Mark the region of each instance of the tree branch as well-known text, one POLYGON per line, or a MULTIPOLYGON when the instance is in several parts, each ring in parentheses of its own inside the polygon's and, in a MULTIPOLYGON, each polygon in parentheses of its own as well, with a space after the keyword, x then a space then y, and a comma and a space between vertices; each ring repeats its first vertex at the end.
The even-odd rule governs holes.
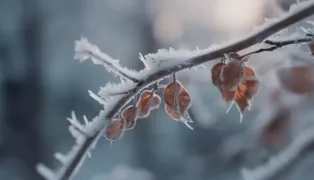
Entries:
POLYGON ((75 42, 75 49, 76 53, 75 55, 75 59, 82 61, 89 59, 90 59, 96 64, 101 64, 105 66, 108 70, 108 71, 112 71, 123 78, 130 80, 136 83, 140 83, 140 80, 139 80, 132 76, 130 71, 129 73, 126 68, 121 67, 118 60, 116 60, 112 58, 108 55, 104 53, 101 52, 97 46, 88 42, 86 38, 81 38, 81 40, 75 42))
POLYGON ((132 81, 136 83, 140 83, 140 80, 137 79, 133 77, 126 72, 125 71, 125 70, 116 64, 111 62, 100 56, 91 52, 89 52, 90 57, 97 59, 102 62, 102 63, 110 68, 110 70, 114 71, 122 77, 124 77, 124 78, 132 81))
MULTIPOLYGON (((74 148, 74 150, 71 154, 69 161, 63 165, 63 167, 49 179, 60 180, 67 180, 72 178, 85 158, 90 149, 96 144, 98 140, 104 133, 106 125, 105 120, 111 120, 122 107, 127 103, 139 92, 146 87, 176 72, 199 65, 206 62, 222 57, 222 55, 226 53, 239 51, 261 42, 266 38, 286 27, 309 16, 314 13, 314 2, 310 2, 307 6, 284 17, 272 24, 265 27, 259 31, 251 34, 235 42, 227 44, 216 49, 193 57, 181 63, 150 71, 146 76, 141 78, 139 83, 131 88, 134 90, 124 95, 114 96, 114 103, 110 106, 107 107, 106 111, 101 113, 92 123, 91 121, 92 126, 90 130, 93 134, 91 136, 84 139, 82 143, 77 144, 74 148)), ((47 176, 43 171, 47 170, 41 165, 37 169, 43 174, 47 176)))
POLYGON ((261 48, 255 51, 250 52, 245 54, 240 57, 243 58, 250 55, 259 53, 269 51, 273 51, 280 48, 284 47, 284 46, 296 44, 309 42, 312 41, 312 38, 303 38, 299 39, 292 40, 280 41, 275 41, 267 40, 263 43, 271 45, 271 47, 265 48, 261 48))

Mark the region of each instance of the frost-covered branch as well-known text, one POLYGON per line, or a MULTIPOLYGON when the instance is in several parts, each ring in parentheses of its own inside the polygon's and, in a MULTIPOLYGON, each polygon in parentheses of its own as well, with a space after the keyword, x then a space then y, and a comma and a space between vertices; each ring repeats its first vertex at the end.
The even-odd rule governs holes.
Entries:
POLYGON ((98 47, 97 46, 92 44, 85 38, 81 38, 81 39, 75 42, 75 52, 76 50, 75 59, 82 61, 86 61, 84 60, 90 59, 96 64, 100 64, 105 66, 106 67, 108 71, 112 71, 123 78, 130 80, 134 82, 139 83, 140 81, 134 77, 133 72, 127 69, 122 67, 119 63, 119 61, 112 58, 108 55, 100 51, 98 47))
POLYGON ((289 146, 279 154, 271 159, 265 164, 260 166, 253 170, 249 170, 245 169, 242 170, 242 174, 245 180, 276 180, 286 175, 286 173, 298 164, 302 160, 311 152, 313 152, 314 148, 314 128, 309 128, 303 132, 292 142, 290 146, 289 146))
MULTIPOLYGON (((242 50, 261 42, 265 39, 290 25, 307 17, 314 13, 314 2, 309 1, 304 7, 295 9, 289 14, 265 26, 257 31, 252 33, 245 37, 218 47, 208 49, 184 54, 180 54, 168 52, 167 56, 159 56, 160 54, 145 56, 146 59, 149 58, 159 61, 158 66, 154 67, 145 66, 147 68, 139 72, 136 76, 139 79, 135 79, 123 72, 127 72, 119 65, 108 56, 101 52, 98 48, 93 46, 83 39, 82 41, 77 42, 76 50, 77 52, 76 57, 83 61, 90 58, 97 64, 101 63, 114 72, 125 78, 134 81, 130 83, 127 82, 116 87, 123 90, 128 89, 130 93, 107 97, 101 97, 106 98, 105 105, 105 111, 101 111, 99 115, 82 127, 76 124, 75 127, 80 128, 83 133, 71 134, 77 138, 77 143, 69 154, 62 158, 61 162, 63 165, 58 171, 54 172, 42 165, 37 166, 37 170, 47 179, 52 180, 67 180, 72 178, 79 168, 90 151, 96 144, 99 138, 105 134, 106 122, 111 121, 116 115, 131 99, 145 88, 163 79, 176 72, 196 66, 221 57, 225 54, 242 50)), ((104 94, 111 92, 106 89, 104 94)), ((98 97, 95 98, 102 102, 98 97)))

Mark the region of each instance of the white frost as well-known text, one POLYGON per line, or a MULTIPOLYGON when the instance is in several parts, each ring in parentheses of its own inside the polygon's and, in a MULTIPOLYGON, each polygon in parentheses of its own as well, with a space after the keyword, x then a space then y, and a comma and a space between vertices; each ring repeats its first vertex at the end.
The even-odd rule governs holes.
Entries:
POLYGON ((91 91, 90 90, 88 91, 90 96, 96 101, 105 107, 106 103, 106 101, 102 98, 97 95, 91 91))
POLYGON ((47 180, 57 180, 55 173, 49 168, 43 164, 39 164, 35 166, 37 167, 36 168, 37 172, 47 180))
POLYGON ((207 53, 211 51, 217 45, 213 45, 210 47, 202 50, 196 49, 191 51, 191 50, 184 49, 174 50, 173 48, 165 49, 160 49, 155 53, 150 53, 144 56, 140 54, 140 59, 144 64, 147 69, 160 69, 160 68, 172 66, 181 64, 187 60, 207 53))
POLYGON ((56 153, 54 154, 56 155, 54 155, 56 159, 60 161, 62 164, 66 163, 67 158, 66 160, 66 158, 67 157, 62 154, 58 152, 56 153))
POLYGON ((104 53, 95 45, 90 43, 87 39, 82 37, 80 40, 75 41, 75 54, 74 58, 79 60, 80 61, 85 61, 89 59, 91 59, 94 63, 95 64, 102 65, 106 68, 108 72, 112 72, 121 77, 122 78, 130 80, 130 78, 135 78, 138 73, 138 72, 134 70, 130 70, 120 65, 119 60, 114 59, 105 53, 104 53))
POLYGON ((289 13, 293 13, 300 10, 305 8, 311 5, 312 5, 312 4, 314 1, 312 0, 308 0, 306 1, 298 2, 295 4, 293 4, 290 6, 289 13))
POLYGON ((122 79, 121 83, 117 84, 109 82, 103 87, 101 87, 98 93, 98 95, 102 98, 106 100, 107 99, 113 96, 115 96, 121 94, 126 94, 135 87, 136 87, 137 84, 133 82, 129 81, 123 81, 122 79))
MULTIPOLYGON (((112 58, 108 55, 100 51, 100 49, 95 45, 90 43, 87 39, 82 37, 80 40, 76 41, 75 42, 75 57, 73 58, 80 60, 80 61, 84 61, 90 58, 91 58, 95 64, 101 64, 105 63, 109 64, 118 65, 119 61, 112 58), (103 59, 97 59, 93 57, 90 57, 93 55, 91 54, 97 55, 103 59), (104 62, 105 61, 107 62, 104 62)), ((109 68, 110 70, 110 67, 109 68)))

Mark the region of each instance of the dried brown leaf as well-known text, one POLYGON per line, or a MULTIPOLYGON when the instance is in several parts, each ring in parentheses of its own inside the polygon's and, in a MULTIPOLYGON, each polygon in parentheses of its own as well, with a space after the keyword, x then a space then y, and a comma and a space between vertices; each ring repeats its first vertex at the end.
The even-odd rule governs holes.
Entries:
POLYGON ((181 91, 180 92, 178 97, 179 107, 181 114, 184 114, 190 106, 191 102, 191 98, 188 92, 185 88, 182 87, 181 91))
POLYGON ((231 90, 228 88, 220 87, 219 90, 220 90, 222 99, 223 99, 228 102, 233 100, 235 94, 235 90, 231 90))
POLYGON ((247 108, 249 108, 249 100, 256 94, 258 90, 259 82, 256 77, 253 69, 245 66, 242 61, 246 60, 248 57, 245 59, 241 59, 240 55, 234 52, 228 54, 229 62, 224 65, 225 59, 222 59, 222 62, 214 65, 211 71, 212 79, 213 84, 218 88, 221 93, 221 98, 228 102, 234 101, 236 104, 241 114, 241 118, 247 108))
POLYGON ((138 109, 137 116, 139 118, 145 118, 149 116, 150 112, 150 106, 148 105, 140 109, 138 109))
POLYGON ((314 72, 312 68, 307 66, 296 66, 298 67, 293 67, 279 70, 278 72, 278 76, 279 80, 284 88, 289 91, 298 94, 302 94, 313 93, 314 91, 314 77, 313 79, 314 72))
POLYGON ((150 113, 151 110, 159 108, 161 102, 160 97, 159 95, 155 94, 156 93, 152 90, 150 91, 147 90, 142 92, 140 98, 137 103, 136 105, 137 111, 137 117, 139 118, 143 118, 147 117, 150 113))
POLYGON ((173 109, 167 105, 165 105, 165 110, 166 112, 172 119, 177 120, 181 120, 181 116, 180 113, 173 109))
POLYGON ((107 126, 105 132, 105 138, 111 141, 114 141, 120 139, 122 137, 124 126, 124 121, 121 119, 113 119, 107 126))
POLYGON ((125 122, 125 124, 124 129, 129 130, 129 129, 133 129, 136 123, 137 115, 137 109, 134 105, 130 105, 132 106, 128 106, 125 110, 122 111, 121 116, 125 122))
POLYGON ((237 88, 234 99, 235 103, 236 103, 241 114, 244 114, 244 111, 249 107, 249 103, 247 99, 246 99, 244 95, 245 91, 245 86, 244 86, 240 84, 240 85, 237 86, 237 88))
POLYGON ((243 86, 241 88, 243 92, 243 96, 248 100, 252 99, 253 95, 257 93, 259 85, 259 81, 257 79, 253 70, 254 69, 248 68, 250 67, 245 67, 244 76, 244 77, 242 81, 239 86, 243 86))
POLYGON ((232 100, 233 100, 234 95, 235 91, 228 88, 225 88, 222 83, 221 76, 220 77, 222 68, 225 64, 223 63, 218 63, 212 67, 211 72, 212 83, 218 88, 221 94, 221 96, 224 100, 228 102, 232 100))
POLYGON ((166 105, 170 106, 171 107, 177 106, 176 99, 176 98, 179 94, 182 88, 182 85, 180 83, 176 82, 171 82, 173 83, 169 83, 165 88, 163 94, 163 99, 166 105))
POLYGON ((251 68, 247 66, 245 66, 244 71, 244 75, 245 77, 256 76, 254 70, 251 68))
POLYGON ((227 88, 231 90, 235 89, 236 87, 241 81, 244 75, 244 67, 243 63, 237 60, 230 58, 230 62, 223 66, 221 71, 220 78, 221 79, 223 88, 227 88))
POLYGON ((211 74, 212 82, 215 86, 219 87, 223 84, 222 83, 220 76, 222 68, 225 64, 223 63, 218 63, 214 65, 211 70, 211 74))
POLYGON ((148 106, 149 106, 149 102, 152 97, 153 97, 154 93, 152 91, 146 90, 142 92, 140 96, 139 101, 137 103, 137 108, 143 110, 141 109, 145 109, 147 105, 148 106))
POLYGON ((149 105, 149 106, 151 110, 154 109, 158 109, 160 105, 161 101, 161 99, 159 95, 155 94, 154 95, 150 100, 149 105))
POLYGON ((168 84, 164 91, 165 110, 166 112, 172 119, 183 122, 188 128, 193 129, 188 123, 193 122, 190 118, 188 113, 188 109, 190 106, 191 102, 191 98, 189 93, 181 84, 177 82, 173 82, 173 83, 168 84))
POLYGON ((154 92, 152 91, 146 90, 141 93, 140 98, 137 103, 136 106, 136 107, 138 110, 137 115, 139 118, 143 118, 147 117, 150 113, 150 102, 153 97, 154 97, 154 92))

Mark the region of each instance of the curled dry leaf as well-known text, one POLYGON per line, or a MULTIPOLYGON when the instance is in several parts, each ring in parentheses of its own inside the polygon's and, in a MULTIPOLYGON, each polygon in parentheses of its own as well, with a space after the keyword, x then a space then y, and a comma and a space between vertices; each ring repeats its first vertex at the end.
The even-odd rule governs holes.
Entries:
POLYGON ((137 118, 137 109, 134 105, 130 105, 132 106, 128 106, 125 110, 122 111, 121 116, 125 122, 124 129, 127 130, 133 129, 135 126, 137 118))
POLYGON ((145 106, 144 108, 140 109, 139 109, 137 114, 138 118, 144 118, 148 117, 150 113, 150 109, 149 106, 145 106))
POLYGON ((165 110, 166 112, 172 119, 180 121, 178 120, 181 120, 181 116, 180 113, 179 113, 173 109, 171 108, 166 104, 165 106, 165 110))
POLYGON ((138 114, 137 114, 139 118, 144 118, 148 116, 150 112, 150 107, 149 102, 150 100, 153 96, 153 92, 146 90, 141 93, 139 101, 137 103, 138 114))
POLYGON ((176 81, 176 82, 169 83, 164 90, 163 97, 163 99, 166 105, 165 106, 165 110, 168 115, 173 119, 176 120, 181 121, 187 125, 188 127, 192 129, 187 123, 188 122, 192 122, 190 118, 188 113, 188 109, 190 106, 191 102, 191 98, 188 92, 180 83, 176 81))
MULTIPOLYGON (((238 59, 232 58, 234 57, 229 57, 229 62, 223 66, 222 66, 220 75, 220 79, 224 88, 226 88, 230 90, 234 90, 236 87, 241 81, 244 75, 244 66, 242 62, 238 59)), ((234 54, 233 56, 235 56, 234 54)))
POLYGON ((165 104, 172 108, 173 107, 177 106, 177 104, 176 100, 182 88, 182 85, 180 83, 176 82, 171 82, 173 83, 170 83, 166 86, 164 90, 163 97, 165 104))
POLYGON ((190 95, 189 95, 188 91, 184 88, 182 86, 179 82, 173 82, 169 84, 168 84, 165 89, 163 94, 163 98, 166 105, 171 109, 182 115, 186 112, 190 105, 191 101, 190 95))
POLYGON ((234 101, 238 107, 240 114, 241 112, 241 117, 245 110, 249 108, 249 99, 250 101, 256 92, 257 94, 259 83, 254 72, 252 68, 245 66, 237 53, 230 53, 229 56, 230 62, 227 64, 222 63, 226 60, 223 59, 221 63, 217 63, 218 64, 214 65, 211 71, 212 81, 214 85, 218 88, 221 93, 222 98, 227 102, 234 101))
POLYGON ((211 74, 212 82, 215 86, 220 87, 222 85, 222 81, 220 77, 222 67, 226 64, 223 63, 218 63, 214 65, 211 70, 211 74))
POLYGON ((185 88, 182 87, 182 88, 179 94, 178 101, 179 105, 179 109, 181 113, 182 114, 186 113, 188 108, 190 107, 191 103, 191 98, 188 92, 185 88))
POLYGON ((147 117, 150 113, 150 111, 159 107, 160 105, 160 97, 152 91, 151 91, 146 90, 141 93, 139 101, 137 103, 136 107, 138 110, 137 114, 138 118, 143 118, 147 117))
POLYGON ((153 97, 154 93, 150 91, 146 90, 141 93, 139 101, 137 103, 137 108, 139 109, 143 109, 147 106, 149 105, 149 100, 153 97))
POLYGON ((244 91, 243 96, 248 100, 252 99, 253 95, 257 93, 259 85, 259 81, 257 79, 253 70, 253 69, 250 68, 245 66, 244 74, 244 78, 243 78, 241 83, 239 84, 243 86, 244 91))
POLYGON ((248 109, 250 106, 250 102, 249 102, 257 92, 258 90, 259 85, 259 81, 257 79, 253 70, 253 69, 250 68, 245 66, 244 71, 244 76, 240 83, 238 84, 235 95, 234 100, 241 114, 241 119, 246 109, 248 109))
POLYGON ((120 139, 123 133, 124 127, 124 121, 121 117, 119 118, 114 118, 107 126, 105 132, 105 138, 111 141, 114 141, 120 139))
POLYGON ((249 106, 248 98, 247 100, 245 97, 245 88, 246 90, 245 86, 244 86, 240 84, 240 85, 237 86, 237 89, 235 95, 234 100, 238 108, 240 113, 243 114, 244 114, 244 112, 249 106))
POLYGON ((151 111, 153 109, 158 109, 160 105, 161 101, 160 99, 161 99, 158 95, 154 94, 155 95, 151 98, 150 103, 150 107, 151 111))
POLYGON ((313 93, 314 91, 314 80, 313 78, 314 74, 314 69, 308 66, 295 66, 297 67, 293 67, 282 69, 277 72, 278 78, 284 88, 289 91, 298 94, 304 94, 313 93))
POLYGON ((231 90, 227 88, 221 87, 218 89, 220 90, 222 99, 223 99, 227 102, 232 101, 234 98, 235 94, 235 90, 231 90))
POLYGON ((212 67, 211 72, 212 83, 220 90, 222 98, 226 101, 228 102, 232 100, 233 100, 234 95, 235 91, 225 87, 222 82, 221 77, 221 73, 222 67, 226 64, 222 63, 217 63, 212 67))

